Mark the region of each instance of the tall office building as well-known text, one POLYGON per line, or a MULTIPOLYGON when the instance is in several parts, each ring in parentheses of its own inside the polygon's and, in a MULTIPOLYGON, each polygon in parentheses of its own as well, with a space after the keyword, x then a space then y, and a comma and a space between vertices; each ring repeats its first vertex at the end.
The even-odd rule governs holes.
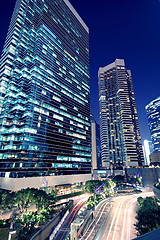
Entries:
POLYGON ((100 135, 100 125, 98 124, 97 123, 92 115, 91 116, 91 131, 92 147, 92 170, 99 169, 101 168, 101 152, 100 135))
POLYGON ((152 151, 150 156, 151 162, 151 164, 158 165, 156 164, 160 165, 160 97, 158 97, 158 98, 152 101, 147 105, 145 109, 146 109, 148 120, 149 127, 150 131, 152 146, 152 151))
POLYGON ((0 104, 1 109, 0 122, 0 138, 1 142, 0 151, 0 176, 14 178, 40 176, 70 175, 85 174, 90 173, 91 169, 90 124, 90 102, 89 71, 89 31, 87 26, 69 2, 68 0, 17 0, 2 53, 0 65, 0 104))
POLYGON ((147 113, 148 121, 150 132, 152 144, 152 150, 153 152, 158 151, 160 151, 160 97, 158 97, 158 98, 150 102, 145 108, 147 113))
POLYGON ((151 146, 151 141, 145 140, 144 140, 142 148, 143 150, 144 160, 144 164, 148 166, 150 165, 150 160, 151 146))
POLYGON ((100 125, 101 135, 102 161, 102 166, 107 168, 108 167, 139 166, 142 166, 143 162, 143 156, 141 140, 136 107, 134 94, 131 75, 130 71, 126 69, 125 64, 123 59, 117 59, 112 63, 102 68, 100 66, 98 74, 99 82, 99 92, 100 114, 100 119, 101 127, 100 125))

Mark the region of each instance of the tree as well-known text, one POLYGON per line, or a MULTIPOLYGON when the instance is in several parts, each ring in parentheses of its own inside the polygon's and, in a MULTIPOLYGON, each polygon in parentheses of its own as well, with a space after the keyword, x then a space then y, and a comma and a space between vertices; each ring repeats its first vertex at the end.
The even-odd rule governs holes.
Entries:
POLYGON ((90 180, 86 182, 85 187, 88 193, 94 193, 97 188, 102 185, 102 182, 99 180, 90 180))
POLYGON ((137 222, 135 225, 136 229, 138 232, 138 236, 142 235, 158 228, 159 226, 160 228, 160 217, 159 219, 160 213, 160 208, 155 199, 155 198, 148 197, 145 199, 141 198, 138 198, 139 207, 137 213, 137 217, 136 215, 137 222))
POLYGON ((141 184, 142 181, 141 178, 135 176, 131 176, 130 179, 130 183, 135 184, 141 184))
POLYGON ((57 196, 55 191, 53 190, 52 192, 48 194, 48 198, 50 202, 50 204, 54 205, 53 204, 57 201, 57 196))
POLYGON ((34 201, 36 205, 37 210, 43 210, 47 208, 51 205, 53 205, 53 200, 54 198, 55 200, 54 195, 48 195, 45 191, 41 190, 39 190, 37 189, 34 194, 34 201))
POLYGON ((144 202, 144 198, 141 197, 140 196, 137 200, 140 206, 141 207, 142 207, 144 202))
POLYGON ((5 209, 10 210, 14 207, 15 201, 15 194, 14 192, 4 191, 1 195, 1 200, 0 209, 5 210, 5 209))
POLYGON ((27 212, 27 208, 28 208, 30 204, 34 202, 34 193, 35 189, 26 188, 28 189, 23 189, 17 192, 16 196, 16 200, 18 208, 19 208, 22 214, 24 211, 25 209, 27 212))
POLYGON ((38 216, 37 212, 28 212, 30 213, 25 213, 18 218, 17 221, 17 222, 21 224, 21 229, 18 234, 18 239, 20 240, 24 239, 28 240, 31 239, 32 234, 33 236, 34 231, 34 227, 38 222, 38 216))
POLYGON ((116 183, 114 181, 110 180, 106 180, 107 182, 108 183, 103 186, 106 188, 113 189, 116 185, 116 183))
POLYGON ((124 176, 120 175, 117 175, 113 177, 112 181, 116 183, 117 186, 118 184, 118 186, 123 184, 124 182, 124 176))

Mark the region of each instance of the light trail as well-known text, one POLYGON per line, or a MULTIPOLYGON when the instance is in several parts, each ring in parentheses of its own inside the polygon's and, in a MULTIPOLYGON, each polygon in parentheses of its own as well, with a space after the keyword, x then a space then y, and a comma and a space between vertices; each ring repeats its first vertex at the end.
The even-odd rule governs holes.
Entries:
POLYGON ((109 200, 111 199, 108 199, 104 200, 101 202, 100 203, 97 207, 100 205, 100 208, 98 210, 98 212, 97 212, 95 217, 85 232, 86 233, 82 236, 81 240, 85 239, 83 238, 88 239, 89 236, 91 235, 95 228, 95 225, 93 224, 98 224, 99 221, 103 213, 106 206, 107 205, 109 204, 109 200), (98 217, 100 213, 101 213, 101 214, 98 220, 96 221, 98 222, 95 222, 97 217, 98 217), (90 232, 88 236, 86 236, 88 232, 90 228, 91 228, 90 232), (103 207, 103 212, 102 210, 103 207), (88 237, 86 238, 84 237, 88 237))
MULTIPOLYGON (((76 210, 75 211, 72 217, 65 230, 64 231, 64 232, 60 240, 62 240, 66 232, 66 231, 73 220, 75 216, 78 211, 82 206, 84 203, 84 201, 85 203, 88 198, 86 198, 81 200, 77 203, 79 203, 76 210)), ((72 213, 73 213, 73 212, 72 211, 72 213)), ((66 222, 67 222, 67 221, 66 220, 66 222)))
MULTIPOLYGON (((125 208, 124 215, 123 225, 121 235, 121 240, 123 240, 124 230, 125 230, 126 218, 128 207, 129 203, 131 205, 129 209, 131 208, 132 204, 130 203, 138 201, 137 200, 137 196, 136 199, 130 199, 127 204, 125 208)), ((127 234, 128 232, 129 230, 130 232, 129 228, 130 230, 130 226, 128 227, 127 228, 127 234)), ((128 237, 128 233, 127 235, 127 239, 130 239, 128 237)))
POLYGON ((129 199, 127 198, 128 199, 124 198, 126 199, 121 200, 120 204, 120 208, 119 206, 117 213, 116 211, 116 215, 118 212, 118 215, 116 219, 115 228, 114 226, 114 231, 112 239, 113 240, 115 239, 115 235, 117 230, 118 223, 121 211, 122 211, 123 204, 129 199))
MULTIPOLYGON (((103 209, 96 223, 95 222, 96 226, 100 220, 101 217, 103 213, 105 208, 106 208, 106 205, 108 205, 108 201, 103 208, 103 209)), ((90 230, 90 233, 86 239, 87 240, 92 233, 95 227, 95 225, 92 230, 91 232, 90 230)))
POLYGON ((111 226, 110 226, 108 234, 107 239, 108 240, 113 226, 117 213, 118 210, 120 205, 123 200, 123 198, 118 204, 118 205, 116 209, 116 211, 114 215, 113 219, 111 223, 111 226))
POLYGON ((131 216, 130 218, 131 212, 131 207, 137 202, 137 198, 141 196, 145 197, 146 196, 151 196, 154 194, 152 193, 143 193, 138 195, 136 194, 125 197, 119 201, 117 206, 110 226, 107 234, 107 240, 111 239, 113 240, 117 239, 115 237, 116 233, 120 230, 116 230, 118 229, 118 225, 122 225, 120 224, 123 222, 121 233, 119 233, 119 235, 118 239, 124 240, 130 240, 131 222, 131 216), (123 216, 121 214, 123 207, 124 209, 124 213, 123 221, 120 222, 119 221, 120 216, 123 216), (125 239, 124 237, 125 227, 126 223, 126 219, 129 219, 127 222, 128 223, 126 227, 127 231, 127 239, 125 235, 125 239), (111 236, 111 232, 113 232, 112 234, 111 236), (124 206, 125 203, 125 208, 124 206), (127 217, 128 215, 128 218, 127 217))
MULTIPOLYGON (((76 212, 76 208, 81 204, 81 202, 85 203, 83 201, 85 200, 86 202, 87 197, 85 197, 85 198, 78 201, 78 202, 73 208, 67 218, 64 222, 61 227, 62 230, 64 226, 68 221, 71 217, 74 212, 75 210, 76 212)), ((56 240, 58 237, 60 233, 60 230, 59 232, 55 237, 54 239, 56 240)), ((65 231, 66 233, 66 230, 65 231)))

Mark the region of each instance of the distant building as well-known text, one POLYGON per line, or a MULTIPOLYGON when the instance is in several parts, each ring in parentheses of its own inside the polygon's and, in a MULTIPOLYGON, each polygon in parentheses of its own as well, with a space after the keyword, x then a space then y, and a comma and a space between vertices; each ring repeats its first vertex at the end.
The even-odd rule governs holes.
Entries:
POLYGON ((145 140, 144 139, 143 148, 144 162, 145 165, 149 166, 150 164, 150 160, 151 146, 151 141, 145 140))
MULTIPOLYGON (((25 1, 17 0, 3 50, 0 62, 0 113, 0 177, 5 178, 21 178, 38 177, 46 177, 48 186, 57 183, 56 176, 67 175, 60 184, 66 181, 73 183, 77 176, 78 181, 83 181, 87 174, 91 174, 91 148, 90 125, 90 101, 89 70, 89 29, 68 0, 56 0, 52 1, 44 0, 35 0, 25 1)), ((10 184, 14 183, 11 179, 10 184)), ((41 179, 39 183, 41 186, 41 179)))
POLYGON ((154 165, 157 166, 158 165, 159 167, 160 163, 160 151, 154 151, 156 152, 152 152, 150 156, 150 165, 154 165))
POLYGON ((92 116, 91 121, 91 130, 92 146, 92 168, 93 170, 98 169, 102 168, 101 167, 101 154, 100 137, 100 128, 99 123, 98 125, 92 116))
POLYGON ((151 160, 151 164, 156 165, 160 165, 160 97, 158 97, 158 98, 154 100, 147 105, 145 109, 146 109, 148 119, 148 123, 150 131, 152 146, 152 151, 150 156, 151 160))
POLYGON ((126 69, 125 64, 123 59, 116 59, 114 62, 102 68, 100 66, 98 74, 99 82, 99 91, 100 113, 100 119, 101 127, 100 125, 101 135, 102 161, 102 166, 106 168, 111 167, 118 168, 116 167, 131 166, 142 166, 144 161, 143 156, 141 140, 136 107, 134 94, 131 75, 130 71, 126 69))
POLYGON ((147 113, 148 121, 150 132, 152 144, 152 150, 153 152, 160 151, 160 97, 158 97, 158 98, 149 103, 145 108, 147 113))

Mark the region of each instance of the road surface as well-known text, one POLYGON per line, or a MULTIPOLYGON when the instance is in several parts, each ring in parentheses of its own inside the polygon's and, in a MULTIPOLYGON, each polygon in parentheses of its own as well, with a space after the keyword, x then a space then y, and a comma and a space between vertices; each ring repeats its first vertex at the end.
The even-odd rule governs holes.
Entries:
POLYGON ((64 222, 57 233, 54 237, 53 239, 56 240, 62 240, 66 239, 66 238, 70 231, 70 226, 72 222, 73 222, 76 217, 76 215, 79 210, 87 200, 88 200, 89 196, 88 194, 83 194, 83 195, 77 198, 78 199, 74 201, 74 206, 72 210, 70 212, 68 216, 65 220, 64 222))
POLYGON ((87 231, 80 240, 130 240, 136 237, 136 234, 134 226, 135 220, 135 209, 137 201, 137 198, 141 196, 144 197, 150 196, 154 196, 153 192, 145 192, 145 193, 123 196, 115 197, 109 200, 104 201, 101 205, 100 204, 96 210, 95 217, 95 218, 89 227, 87 231))

